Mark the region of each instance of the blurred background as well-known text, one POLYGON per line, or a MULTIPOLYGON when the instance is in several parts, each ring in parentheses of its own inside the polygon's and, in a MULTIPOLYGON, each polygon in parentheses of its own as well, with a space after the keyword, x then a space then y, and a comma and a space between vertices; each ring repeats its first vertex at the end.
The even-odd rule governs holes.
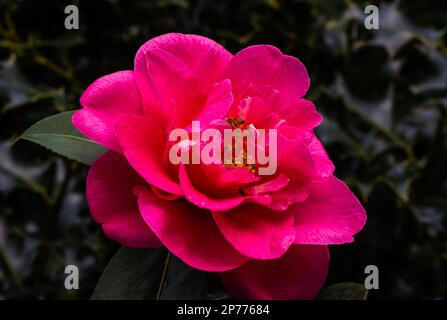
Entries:
POLYGON ((332 257, 327 285, 347 281, 363 282, 365 265, 377 265, 380 272, 380 289, 370 291, 368 299, 447 299, 447 1, 433 1, 253 0, 249 1, 161 0, 148 1, 102 0, 92 1, 0 0, 0 299, 88 299, 104 267, 118 246, 104 237, 99 226, 90 219, 84 195, 87 167, 60 157, 34 144, 21 140, 12 144, 19 135, 38 120, 55 113, 79 108, 79 98, 85 88, 98 77, 115 71, 133 68, 134 55, 143 43, 154 36, 173 31, 200 34, 218 41, 233 53, 252 44, 273 44, 288 54, 298 57, 307 67, 312 83, 307 98, 313 101, 326 119, 317 131, 336 167, 335 175, 346 182, 362 201, 368 213, 368 222, 353 244, 331 247, 332 257), (64 287, 64 267, 75 263, 80 269, 80 290, 67 291, 64 287), (363 9, 369 4, 379 5, 380 30, 365 30, 363 9), (70 4, 78 5, 80 15, 79 30, 66 30, 64 8, 70 4))

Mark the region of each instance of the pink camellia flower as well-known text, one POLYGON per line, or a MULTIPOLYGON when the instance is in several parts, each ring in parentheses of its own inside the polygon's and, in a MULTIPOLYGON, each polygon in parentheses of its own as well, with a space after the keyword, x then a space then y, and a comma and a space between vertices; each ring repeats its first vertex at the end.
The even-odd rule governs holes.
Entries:
POLYGON ((365 225, 366 215, 360 203, 344 183, 333 176, 334 167, 313 130, 323 120, 311 102, 303 98, 310 84, 306 69, 298 59, 281 53, 277 48, 267 45, 251 46, 233 55, 212 40, 196 35, 166 34, 148 41, 136 53, 134 71, 121 71, 99 78, 86 90, 81 99, 82 109, 74 114, 73 123, 83 134, 110 149, 93 164, 88 174, 86 194, 92 217, 99 222, 108 238, 130 247, 165 247, 191 267, 220 274, 227 289, 237 298, 260 299, 311 299, 321 289, 326 278, 329 260, 328 245, 352 242, 353 236, 365 225), (170 147, 169 132, 175 128, 189 128, 194 120, 200 121, 202 128, 250 126, 259 129, 277 129, 277 169, 273 175, 260 176, 250 165, 231 166, 220 164, 171 164, 168 155, 170 147))

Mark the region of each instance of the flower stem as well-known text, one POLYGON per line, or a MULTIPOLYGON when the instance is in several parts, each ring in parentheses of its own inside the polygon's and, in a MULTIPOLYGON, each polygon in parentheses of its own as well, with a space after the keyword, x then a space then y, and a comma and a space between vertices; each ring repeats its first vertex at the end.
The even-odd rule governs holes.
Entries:
POLYGON ((161 279, 157 294, 156 299, 156 300, 160 300, 166 280, 167 280, 167 275, 171 257, 171 253, 168 251, 165 262, 161 279))

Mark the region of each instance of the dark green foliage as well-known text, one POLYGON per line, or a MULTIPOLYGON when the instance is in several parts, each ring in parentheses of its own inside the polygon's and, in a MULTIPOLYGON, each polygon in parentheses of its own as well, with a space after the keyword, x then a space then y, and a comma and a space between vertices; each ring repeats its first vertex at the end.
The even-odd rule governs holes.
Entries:
POLYGON ((199 299, 204 299, 207 297, 208 285, 210 274, 190 267, 164 249, 138 249, 121 247, 118 251, 111 259, 100 278, 92 296, 93 300, 139 300, 143 299, 172 300, 186 299, 190 300, 199 299))
POLYGON ((316 298, 318 300, 365 300, 367 297, 368 290, 366 290, 364 284, 355 283, 349 282, 344 283, 339 283, 325 288, 320 291, 316 298))
POLYGON ((137 249, 121 247, 115 255, 111 259, 100 278, 91 299, 100 300, 131 300, 152 299, 156 299, 159 289, 159 285, 163 277, 164 262, 168 253, 163 249, 137 249))

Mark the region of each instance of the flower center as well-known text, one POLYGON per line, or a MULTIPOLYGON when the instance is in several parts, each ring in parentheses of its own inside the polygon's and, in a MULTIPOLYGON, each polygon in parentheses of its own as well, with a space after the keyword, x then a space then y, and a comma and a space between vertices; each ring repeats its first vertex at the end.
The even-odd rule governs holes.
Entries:
MULTIPOLYGON (((244 167, 248 169, 252 173, 256 174, 257 171, 256 164, 252 163, 251 158, 249 158, 247 143, 247 139, 243 137, 243 144, 242 163, 236 161, 236 157, 233 153, 232 162, 225 164, 225 167, 229 169, 236 168, 244 167)), ((250 127, 246 125, 244 119, 240 118, 227 118, 226 121, 232 129, 238 129, 242 131, 242 135, 247 130, 252 130, 250 127)), ((233 139, 231 147, 233 151, 235 144, 235 139, 233 139)), ((230 147, 229 145, 225 147, 230 147)))
POLYGON ((226 121, 231 127, 233 129, 245 129, 245 125, 244 127, 245 121, 241 118, 235 118, 229 117, 231 118, 227 118, 226 121))

